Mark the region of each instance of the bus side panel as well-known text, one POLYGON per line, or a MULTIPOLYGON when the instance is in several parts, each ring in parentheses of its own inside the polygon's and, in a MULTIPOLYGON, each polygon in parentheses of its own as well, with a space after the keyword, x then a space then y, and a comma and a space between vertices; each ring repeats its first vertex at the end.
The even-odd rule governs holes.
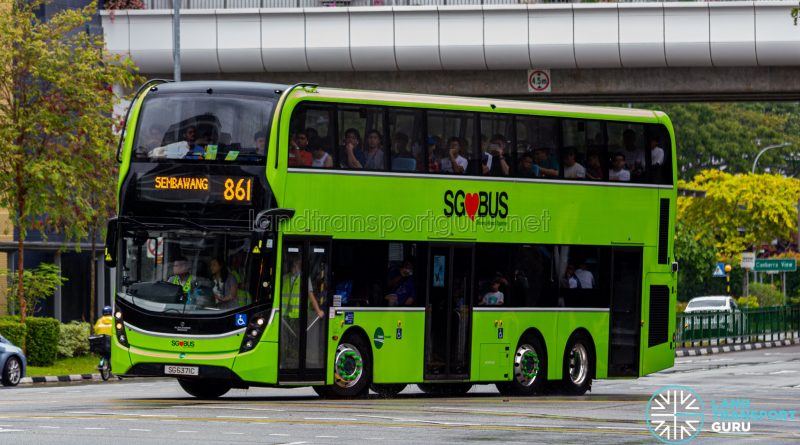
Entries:
POLYGON ((333 374, 335 355, 339 340, 333 340, 334 337, 341 339, 351 328, 361 328, 367 334, 373 359, 372 382, 377 383, 415 383, 423 381, 425 318, 425 311, 404 312, 380 311, 373 312, 344 309, 337 310, 335 318, 331 320, 330 331, 331 331, 328 349, 328 383, 333 383, 333 374), (346 314, 352 313, 352 325, 345 324, 346 314))
POLYGON ((131 359, 128 348, 122 346, 119 342, 116 335, 112 335, 112 342, 111 366, 115 373, 122 374, 126 373, 132 365, 131 359))
POLYGON ((597 379, 607 378, 608 360, 609 312, 605 311, 593 312, 558 312, 558 329, 556 350, 548 353, 549 365, 548 378, 553 379, 561 379, 563 375, 563 363, 565 350, 570 336, 576 329, 585 329, 591 337, 595 351, 596 368, 595 375, 597 379))
POLYGON ((233 371, 243 380, 250 382, 255 382, 271 384, 277 383, 278 343, 261 341, 255 349, 246 353, 238 355, 235 359, 233 365, 233 371))

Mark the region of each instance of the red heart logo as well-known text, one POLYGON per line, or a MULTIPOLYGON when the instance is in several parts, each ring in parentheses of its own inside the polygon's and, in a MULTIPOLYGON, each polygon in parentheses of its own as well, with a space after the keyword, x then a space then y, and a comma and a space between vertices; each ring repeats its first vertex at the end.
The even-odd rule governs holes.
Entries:
POLYGON ((470 219, 474 221, 474 217, 478 208, 479 204, 479 197, 477 193, 468 193, 465 197, 465 209, 467 214, 470 219))
POLYGON ((179 347, 180 345, 182 347, 184 344, 183 340, 182 342, 181 340, 179 343, 179 347))

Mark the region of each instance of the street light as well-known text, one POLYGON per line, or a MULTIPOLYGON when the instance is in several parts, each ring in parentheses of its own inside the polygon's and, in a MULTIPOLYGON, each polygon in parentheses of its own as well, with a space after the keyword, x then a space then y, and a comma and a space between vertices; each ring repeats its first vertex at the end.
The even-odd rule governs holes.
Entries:
POLYGON ((771 149, 778 148, 780 148, 792 145, 792 144, 788 142, 783 142, 785 143, 774 145, 768 146, 762 149, 757 155, 753 163, 752 170, 753 175, 755 172, 758 160, 763 153, 771 149))

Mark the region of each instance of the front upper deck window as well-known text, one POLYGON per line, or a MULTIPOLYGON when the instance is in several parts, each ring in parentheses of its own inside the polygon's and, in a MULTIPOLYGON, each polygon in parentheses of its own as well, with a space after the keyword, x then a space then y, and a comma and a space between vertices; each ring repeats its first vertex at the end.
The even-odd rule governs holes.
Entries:
POLYGON ((174 93, 146 96, 139 117, 140 122, 134 143, 134 160, 152 162, 175 161, 233 163, 254 163, 263 162, 268 138, 267 132, 275 102, 267 97, 219 94, 174 93))

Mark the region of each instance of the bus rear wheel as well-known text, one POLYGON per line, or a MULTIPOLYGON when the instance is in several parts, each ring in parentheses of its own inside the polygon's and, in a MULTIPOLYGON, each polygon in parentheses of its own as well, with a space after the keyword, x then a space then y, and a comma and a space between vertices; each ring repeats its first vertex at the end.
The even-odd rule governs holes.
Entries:
POLYGON ((443 396, 460 396, 465 394, 474 386, 470 383, 422 383, 417 385, 421 391, 427 394, 443 396))
POLYGON ((189 394, 199 399, 215 399, 227 393, 232 387, 230 384, 219 382, 213 382, 198 380, 178 379, 178 382, 183 389, 189 394))
POLYGON ((592 379, 594 375, 595 360, 594 355, 593 344, 589 337, 584 334, 579 332, 572 335, 565 350, 563 366, 563 376, 561 388, 565 393, 572 395, 582 395, 591 389, 592 379))
POLYGON ((504 395, 512 395, 527 396, 543 392, 546 384, 547 358, 546 351, 544 347, 538 339, 534 337, 526 337, 521 340, 515 352, 513 374, 512 380, 508 382, 501 382, 496 384, 498 391, 504 395))
POLYGON ((334 363, 334 384, 326 386, 315 386, 313 390, 323 397, 340 398, 352 398, 363 397, 368 394, 371 377, 371 365, 368 344, 358 335, 352 335, 344 338, 337 348, 334 363))
POLYGON ((397 396, 402 390, 406 388, 407 384, 371 384, 369 388, 380 396, 386 398, 392 398, 397 396))

